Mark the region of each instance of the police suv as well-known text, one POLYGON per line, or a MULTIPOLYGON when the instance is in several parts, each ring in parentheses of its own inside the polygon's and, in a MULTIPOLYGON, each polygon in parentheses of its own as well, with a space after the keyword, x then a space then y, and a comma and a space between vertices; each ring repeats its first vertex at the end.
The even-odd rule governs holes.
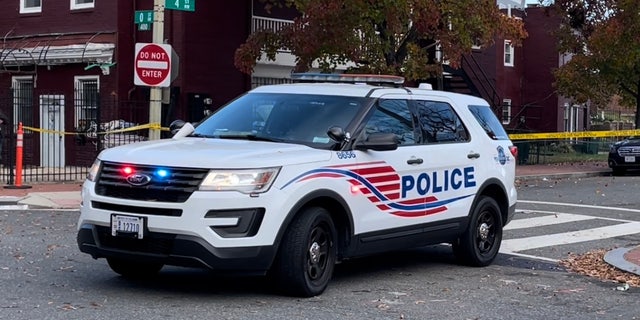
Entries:
POLYGON ((327 287, 336 263, 352 258, 388 251, 449 242, 455 255, 462 263, 473 266, 488 266, 498 254, 504 227, 514 215, 517 194, 514 181, 517 152, 488 103, 477 97, 433 90, 427 87, 414 88, 402 87, 403 78, 390 76, 320 74, 296 74, 299 83, 258 87, 239 97, 194 126, 187 124, 171 139, 141 142, 104 150, 95 161, 82 188, 82 202, 77 238, 79 249, 95 258, 105 258, 113 271, 131 279, 157 273, 164 265, 203 267, 223 272, 270 276, 287 295, 308 296, 320 295, 327 287))

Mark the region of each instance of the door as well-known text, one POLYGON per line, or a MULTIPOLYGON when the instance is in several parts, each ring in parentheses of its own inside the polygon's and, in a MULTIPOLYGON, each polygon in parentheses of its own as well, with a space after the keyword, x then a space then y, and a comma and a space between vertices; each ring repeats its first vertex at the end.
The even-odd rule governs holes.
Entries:
POLYGON ((40 109, 40 127, 42 131, 40 134, 40 162, 42 167, 65 167, 64 122, 64 95, 41 95, 39 99, 40 109))
POLYGON ((353 151, 358 165, 354 172, 358 174, 359 192, 364 195, 363 205, 353 210, 358 212, 354 217, 355 233, 361 233, 396 228, 416 224, 418 220, 424 220, 426 213, 424 196, 414 194, 415 184, 410 185, 409 178, 419 176, 423 169, 419 157, 423 157, 422 152, 422 147, 417 139, 415 128, 415 121, 409 106, 409 100, 405 98, 386 95, 377 102, 375 108, 365 123, 361 136, 356 139, 367 139, 367 136, 378 133, 393 133, 397 136, 398 146, 397 150, 381 151, 368 150, 364 151, 353 151))

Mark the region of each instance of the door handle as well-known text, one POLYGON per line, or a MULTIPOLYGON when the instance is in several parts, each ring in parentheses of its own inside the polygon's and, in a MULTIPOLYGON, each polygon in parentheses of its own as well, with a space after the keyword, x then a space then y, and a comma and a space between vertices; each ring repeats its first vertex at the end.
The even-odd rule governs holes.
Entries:
POLYGON ((407 159, 407 164, 421 164, 423 163, 423 159, 421 158, 413 158, 408 160, 407 159))
POLYGON ((470 153, 466 156, 470 159, 476 159, 480 157, 480 154, 478 153, 472 153, 474 152, 470 153))

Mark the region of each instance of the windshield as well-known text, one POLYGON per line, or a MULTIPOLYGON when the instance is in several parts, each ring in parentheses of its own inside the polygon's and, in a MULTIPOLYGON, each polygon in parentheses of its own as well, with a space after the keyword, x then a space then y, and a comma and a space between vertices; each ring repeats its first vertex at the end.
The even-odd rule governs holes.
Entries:
POLYGON ((193 134, 199 136, 227 139, 245 139, 306 144, 318 148, 325 148, 333 144, 327 134, 328 129, 333 126, 347 127, 361 108, 367 104, 370 98, 355 97, 282 93, 248 93, 233 101, 216 112, 197 126, 193 134))

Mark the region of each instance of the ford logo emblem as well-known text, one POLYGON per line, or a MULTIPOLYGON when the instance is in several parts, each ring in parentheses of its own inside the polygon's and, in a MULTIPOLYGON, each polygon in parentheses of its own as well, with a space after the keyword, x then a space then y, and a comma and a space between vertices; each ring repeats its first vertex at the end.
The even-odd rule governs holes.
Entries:
POLYGON ((147 184, 151 181, 151 177, 147 175, 143 174, 132 174, 127 177, 126 180, 128 183, 134 186, 143 186, 147 184))

